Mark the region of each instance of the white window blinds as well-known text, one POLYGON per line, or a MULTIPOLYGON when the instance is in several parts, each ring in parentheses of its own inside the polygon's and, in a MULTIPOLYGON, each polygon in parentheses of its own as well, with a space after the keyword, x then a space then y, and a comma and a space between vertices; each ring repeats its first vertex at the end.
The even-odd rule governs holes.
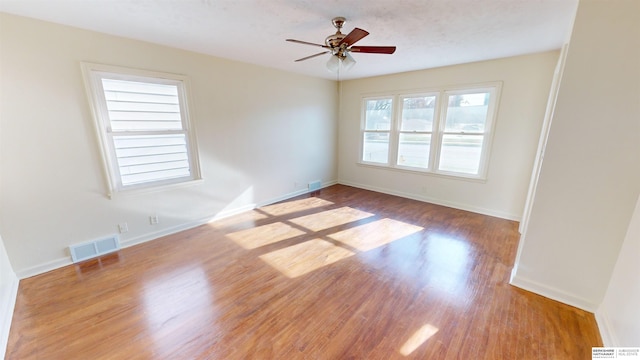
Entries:
POLYGON ((186 135, 181 116, 177 85, 157 84, 108 79, 102 79, 103 87, 109 119, 109 127, 107 131, 111 134, 121 180, 123 186, 191 176, 186 135), (157 134, 138 135, 137 132, 152 132, 157 134))

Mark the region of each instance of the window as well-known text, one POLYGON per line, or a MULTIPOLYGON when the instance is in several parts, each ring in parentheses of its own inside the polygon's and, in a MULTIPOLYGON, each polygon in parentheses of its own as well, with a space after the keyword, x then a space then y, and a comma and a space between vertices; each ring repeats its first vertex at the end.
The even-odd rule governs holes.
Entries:
POLYGON ((431 142, 433 130, 433 124, 437 95, 429 95, 425 96, 419 96, 401 97, 402 107, 399 123, 397 164, 401 166, 420 169, 428 169, 430 164, 431 142))
POLYGON ((391 127, 392 113, 392 98, 383 98, 381 99, 369 99, 365 101, 364 112, 364 131, 363 152, 364 160, 369 162, 385 164, 388 163, 389 151, 389 144, 391 127))
POLYGON ((487 86, 457 89, 444 89, 440 91, 409 95, 397 94, 392 96, 363 99, 363 114, 361 163, 417 171, 462 177, 485 179, 495 111, 500 84, 494 83, 487 86))
POLYGON ((480 173, 485 130, 488 124, 488 108, 491 92, 486 90, 470 92, 445 92, 446 113, 444 120, 440 149, 439 164, 438 169, 446 172, 476 175, 480 173))
POLYGON ((200 178, 195 141, 189 122, 185 77, 171 74, 161 74, 94 64, 83 63, 83 69, 100 139, 111 192, 190 181, 200 178))

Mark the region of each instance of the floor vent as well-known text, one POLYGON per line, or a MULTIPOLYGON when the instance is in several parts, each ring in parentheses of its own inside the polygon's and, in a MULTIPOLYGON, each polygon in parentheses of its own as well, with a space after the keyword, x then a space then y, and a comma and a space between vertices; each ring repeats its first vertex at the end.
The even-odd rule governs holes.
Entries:
POLYGON ((69 247, 72 259, 74 263, 80 262, 89 259, 113 252, 118 251, 120 248, 119 240, 117 235, 112 235, 112 236, 101 239, 79 244, 72 245, 69 247))
POLYGON ((313 181, 308 183, 308 189, 310 192, 317 191, 321 189, 321 181, 317 180, 318 181, 313 181))

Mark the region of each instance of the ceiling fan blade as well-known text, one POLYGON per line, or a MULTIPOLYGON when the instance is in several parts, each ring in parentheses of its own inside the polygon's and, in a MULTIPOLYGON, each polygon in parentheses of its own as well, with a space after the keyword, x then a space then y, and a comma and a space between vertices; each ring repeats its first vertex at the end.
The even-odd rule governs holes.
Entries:
POLYGON ((295 62, 298 62, 313 58, 319 56, 329 53, 330 53, 330 51, 327 51, 323 52, 312 55, 302 58, 295 60, 295 62))
POLYGON ((386 54, 392 54, 395 52, 396 48, 395 46, 352 46, 349 50, 353 52, 367 53, 386 54))
POLYGON ((356 28, 354 28, 347 36, 342 39, 338 45, 347 44, 347 46, 349 46, 355 43, 370 34, 368 32, 362 29, 356 28))
POLYGON ((308 45, 321 47, 326 48, 330 48, 329 46, 325 45, 319 44, 303 41, 292 39, 286 39, 286 41, 295 43, 308 45))

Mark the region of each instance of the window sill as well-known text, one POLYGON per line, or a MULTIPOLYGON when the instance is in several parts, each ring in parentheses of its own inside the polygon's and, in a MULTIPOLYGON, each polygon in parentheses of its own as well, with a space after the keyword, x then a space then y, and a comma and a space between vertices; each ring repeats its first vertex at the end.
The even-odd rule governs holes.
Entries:
POLYGON ((404 173, 408 173, 412 174, 456 180, 466 181, 478 183, 486 183, 487 179, 486 176, 482 177, 474 176, 470 176, 460 175, 456 173, 440 172, 434 172, 430 170, 424 170, 416 169, 416 170, 406 167, 391 166, 384 164, 379 164, 363 162, 356 162, 357 166, 391 171, 404 173))
POLYGON ((199 185, 204 183, 204 179, 201 178, 192 180, 174 183, 164 184, 152 186, 147 186, 135 188, 120 190, 113 190, 107 194, 108 198, 113 200, 113 199, 143 195, 145 194, 162 192, 179 188, 194 186, 199 185))

